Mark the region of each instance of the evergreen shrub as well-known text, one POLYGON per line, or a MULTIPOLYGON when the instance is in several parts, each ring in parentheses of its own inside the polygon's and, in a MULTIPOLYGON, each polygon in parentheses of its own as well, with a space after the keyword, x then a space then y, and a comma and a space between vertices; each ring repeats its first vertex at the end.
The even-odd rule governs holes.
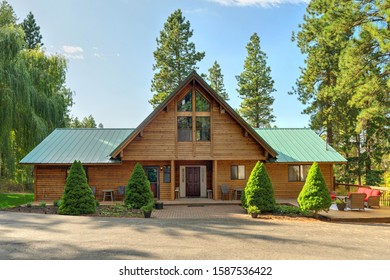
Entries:
POLYGON ((154 197, 150 187, 150 183, 147 178, 141 164, 137 163, 135 166, 127 185, 126 190, 126 195, 124 203, 128 207, 136 209, 140 209, 141 207, 146 205, 152 202, 154 205, 154 197))
POLYGON ((299 207, 303 210, 307 210, 314 211, 314 215, 317 219, 318 215, 318 211, 324 210, 328 210, 332 203, 330 195, 323 176, 319 167, 318 163, 314 162, 309 171, 304 185, 298 197, 298 201, 299 207))
POLYGON ((66 180, 66 183, 64 191, 58 211, 59 214, 68 215, 74 215, 91 214, 96 212, 96 207, 95 198, 90 187, 89 187, 84 169, 80 161, 74 161, 70 169, 69 174, 66 180))
POLYGON ((273 210, 275 206, 274 190, 270 179, 265 167, 263 163, 259 161, 255 166, 252 171, 248 180, 245 190, 246 206, 248 207, 253 206, 257 206, 261 212, 268 212, 273 210))

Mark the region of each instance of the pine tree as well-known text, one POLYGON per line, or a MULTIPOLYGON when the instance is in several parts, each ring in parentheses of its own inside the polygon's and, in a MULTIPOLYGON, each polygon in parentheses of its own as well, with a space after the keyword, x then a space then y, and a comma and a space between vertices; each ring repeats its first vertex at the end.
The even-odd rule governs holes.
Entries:
POLYGON ((273 211, 275 207, 275 202, 273 186, 265 167, 263 163, 259 161, 255 166, 252 171, 248 180, 247 184, 245 188, 245 195, 246 201, 245 206, 249 207, 251 206, 255 206, 262 212, 266 212, 273 211))
POLYGON ((143 169, 142 165, 138 162, 137 162, 134 168, 126 188, 126 196, 124 201, 125 205, 132 208, 139 209, 143 206, 147 205, 153 201, 154 197, 150 187, 150 183, 147 178, 143 169))
POLYGON ((155 73, 152 81, 151 90, 155 93, 149 102, 154 108, 158 106, 192 71, 197 69, 196 64, 204 58, 205 54, 204 52, 196 52, 194 43, 189 41, 193 34, 193 30, 191 30, 190 23, 182 14, 181 10, 178 9, 168 17, 163 29, 160 33, 160 37, 156 39, 157 43, 157 49, 154 53, 155 63, 152 68, 155 73))
POLYGON ((33 49, 37 47, 40 47, 44 45, 42 42, 42 36, 40 32, 40 28, 36 23, 34 16, 31 11, 30 11, 26 18, 21 25, 24 31, 26 44, 28 49, 33 49))
POLYGON ((221 70, 220 66, 217 61, 215 61, 212 67, 208 69, 209 73, 209 74, 206 78, 211 88, 226 101, 228 101, 229 97, 225 89, 223 78, 224 77, 222 73, 221 74, 221 70))
POLYGON ((314 162, 309 170, 305 183, 298 197, 298 201, 299 207, 303 210, 309 210, 314 211, 315 217, 318 218, 318 211, 330 209, 329 208, 331 205, 332 201, 327 187, 324 178, 320 169, 318 163, 314 162))
POLYGON ((69 174, 66 180, 66 184, 62 198, 61 204, 58 210, 59 214, 68 215, 78 215, 96 213, 96 203, 95 198, 90 187, 89 187, 84 169, 80 161, 74 161, 70 169, 69 174))
POLYGON ((239 76, 235 76, 238 82, 238 91, 239 95, 243 100, 240 105, 239 112, 247 121, 251 125, 256 128, 263 127, 269 127, 272 122, 274 122, 275 118, 272 107, 274 99, 271 95, 275 90, 273 86, 274 82, 271 77, 271 70, 266 61, 268 56, 261 50, 260 43, 260 39, 256 32, 251 37, 249 42, 246 47, 248 53, 244 63, 244 70, 239 76))

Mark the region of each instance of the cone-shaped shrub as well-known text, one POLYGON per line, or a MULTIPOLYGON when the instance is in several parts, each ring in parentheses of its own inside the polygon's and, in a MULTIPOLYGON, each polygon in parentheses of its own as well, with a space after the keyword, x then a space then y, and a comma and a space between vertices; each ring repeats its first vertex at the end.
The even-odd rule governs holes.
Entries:
POLYGON ((137 163, 135 166, 127 185, 126 190, 126 196, 124 202, 126 206, 136 209, 139 209, 154 200, 154 197, 150 187, 150 183, 147 178, 141 164, 137 163))
POLYGON ((243 209, 247 209, 248 208, 247 201, 245 193, 245 188, 244 188, 241 193, 241 204, 243 209))
POLYGON ((329 209, 332 203, 330 195, 324 179, 318 164, 315 161, 309 170, 309 172, 304 185, 298 197, 298 201, 299 207, 303 210, 309 210, 314 211, 315 217, 318 218, 318 211, 325 210, 329 209))
POLYGON ((96 205, 95 198, 87 182, 86 174, 82 165, 80 161, 74 161, 70 169, 69 174, 66 180, 66 183, 60 206, 58 212, 59 214, 68 215, 73 215, 90 214, 96 212, 96 205))
POLYGON ((247 207, 252 206, 257 206, 261 212, 266 212, 274 210, 275 205, 274 190, 270 179, 265 167, 263 163, 259 161, 255 166, 252 171, 249 178, 245 189, 246 205, 247 207))

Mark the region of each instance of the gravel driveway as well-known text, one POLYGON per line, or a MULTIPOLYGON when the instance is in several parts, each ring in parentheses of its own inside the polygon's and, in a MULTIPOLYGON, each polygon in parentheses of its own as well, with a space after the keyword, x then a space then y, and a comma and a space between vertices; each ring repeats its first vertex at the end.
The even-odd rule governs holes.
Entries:
POLYGON ((135 218, 114 218, 86 217, 0 212, 0 258, 5 260, 20 259, 73 259, 77 260, 86 259, 96 260, 111 259, 170 260, 174 259, 193 260, 216 259, 225 260, 229 259, 298 260, 311 259, 334 260, 338 259, 355 260, 361 259, 390 260, 390 224, 364 224, 332 223, 320 221, 292 220, 251 219, 248 215, 243 215, 240 206, 232 206, 211 206, 219 208, 197 207, 168 206, 163 212, 155 213, 151 219, 135 218), (185 210, 194 215, 190 218, 183 214, 185 210))

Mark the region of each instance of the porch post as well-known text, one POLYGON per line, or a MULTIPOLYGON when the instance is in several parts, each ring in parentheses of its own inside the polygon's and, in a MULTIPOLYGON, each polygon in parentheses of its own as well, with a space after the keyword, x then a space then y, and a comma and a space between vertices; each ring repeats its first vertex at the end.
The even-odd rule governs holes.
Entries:
POLYGON ((175 200, 175 161, 173 160, 171 160, 171 200, 175 200))
POLYGON ((37 201, 37 165, 34 165, 34 171, 33 169, 34 179, 34 201, 37 201))
POLYGON ((213 165, 212 170, 213 174, 212 179, 213 177, 212 181, 213 197, 214 200, 216 200, 219 198, 218 189, 218 185, 217 187, 218 181, 218 170, 217 165, 218 167, 218 162, 217 160, 213 160, 213 165))

